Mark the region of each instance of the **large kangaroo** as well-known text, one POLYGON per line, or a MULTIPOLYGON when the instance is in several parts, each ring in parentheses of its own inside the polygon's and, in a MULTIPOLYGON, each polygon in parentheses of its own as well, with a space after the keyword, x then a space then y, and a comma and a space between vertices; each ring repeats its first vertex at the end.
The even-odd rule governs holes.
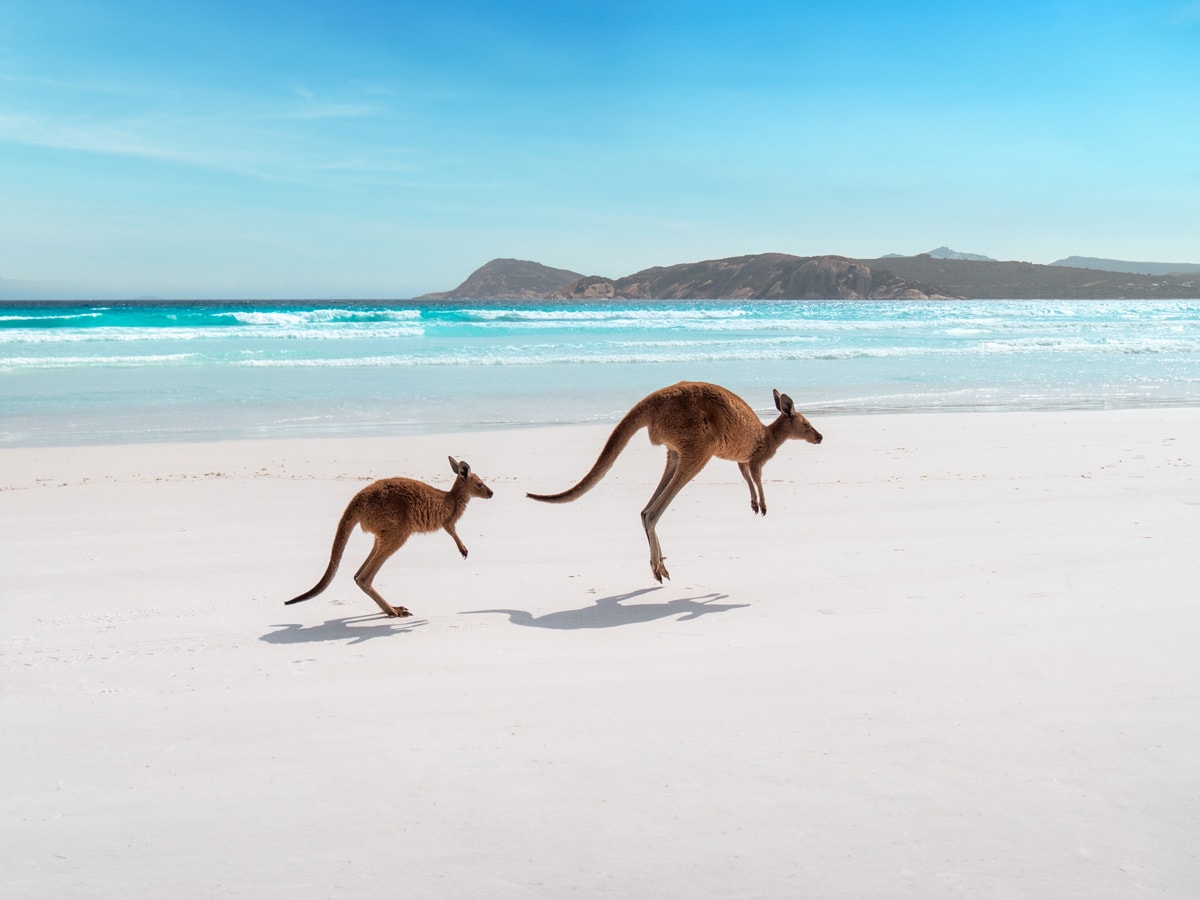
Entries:
POLYGON ((656 533, 657 523, 675 496, 714 456, 736 462, 750 489, 752 512, 765 515, 767 510, 761 482, 762 468, 783 442, 794 437, 818 445, 823 438, 802 415, 795 412, 792 399, 774 390, 774 399, 781 416, 765 427, 748 404, 726 388, 707 383, 681 382, 655 391, 636 404, 615 427, 591 470, 574 487, 553 495, 527 494, 532 499, 553 503, 571 502, 589 491, 603 478, 634 434, 645 426, 651 443, 668 447, 665 472, 641 515, 651 552, 650 567, 657 582, 669 577, 656 533))
POLYGON ((386 560, 400 548, 412 534, 443 529, 453 538, 463 558, 467 558, 469 552, 455 531, 455 525, 472 497, 491 498, 494 494, 470 468, 468 464, 450 457, 449 462, 457 477, 450 491, 443 491, 423 482, 407 478, 389 478, 376 481, 361 490, 351 499, 338 524, 328 567, 318 583, 308 591, 286 602, 292 604, 309 599, 326 589, 334 577, 350 535, 356 525, 375 535, 374 546, 353 578, 359 587, 372 598, 388 617, 404 617, 412 615, 406 607, 392 607, 372 586, 374 578, 386 560))

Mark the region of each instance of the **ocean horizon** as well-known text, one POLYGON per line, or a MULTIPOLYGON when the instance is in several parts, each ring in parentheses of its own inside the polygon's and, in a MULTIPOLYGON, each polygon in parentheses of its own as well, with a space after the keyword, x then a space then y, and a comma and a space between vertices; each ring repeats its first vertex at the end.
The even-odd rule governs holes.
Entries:
POLYGON ((765 416, 772 412, 772 388, 787 392, 806 415, 1200 406, 1200 300, 1028 301, 614 301, 561 303, 541 301, 245 301, 0 302, 0 447, 360 434, 424 433, 614 421, 647 392, 679 380, 712 381, 736 391, 765 416))

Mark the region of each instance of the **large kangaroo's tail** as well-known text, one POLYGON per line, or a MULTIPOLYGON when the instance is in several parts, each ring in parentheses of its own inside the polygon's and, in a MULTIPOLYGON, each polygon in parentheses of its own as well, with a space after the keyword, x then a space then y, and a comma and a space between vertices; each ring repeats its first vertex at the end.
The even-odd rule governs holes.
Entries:
POLYGON ((559 493, 546 495, 542 494, 527 493, 527 498, 550 503, 564 503, 574 501, 589 491, 605 476, 634 434, 649 423, 647 412, 640 403, 632 409, 617 425, 611 433, 598 458, 587 474, 574 486, 559 493))
POLYGON ((306 592, 290 600, 285 601, 285 606, 310 599, 325 590, 333 580, 352 531, 358 523, 358 515, 348 507, 343 514, 336 530, 329 563, 325 572, 317 584, 306 592))

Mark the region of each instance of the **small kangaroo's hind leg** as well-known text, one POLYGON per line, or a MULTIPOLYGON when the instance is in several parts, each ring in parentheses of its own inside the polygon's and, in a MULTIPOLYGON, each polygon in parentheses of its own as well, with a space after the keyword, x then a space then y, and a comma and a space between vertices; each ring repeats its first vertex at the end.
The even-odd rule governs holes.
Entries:
POLYGON ((378 534, 373 547, 366 559, 354 576, 355 583, 373 599, 385 614, 390 617, 410 617, 412 613, 403 606, 393 607, 373 588, 373 580, 384 563, 392 555, 406 542, 407 535, 402 536, 378 534))

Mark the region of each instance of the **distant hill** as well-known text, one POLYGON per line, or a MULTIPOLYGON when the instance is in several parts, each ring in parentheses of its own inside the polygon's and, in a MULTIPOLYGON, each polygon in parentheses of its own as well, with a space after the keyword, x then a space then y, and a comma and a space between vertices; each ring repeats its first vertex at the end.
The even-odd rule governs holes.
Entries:
POLYGON ((984 255, 955 251, 946 246, 942 246, 933 250, 929 251, 928 255, 936 259, 950 259, 963 260, 986 261, 996 261, 992 258, 984 255))
POLYGON ((615 280, 592 276, 554 294, 555 299, 615 298, 632 299, 928 299, 939 294, 932 286, 911 283, 886 270, 839 256, 800 257, 775 252, 647 269, 615 280))
POLYGON ((584 276, 567 270, 551 268, 536 262, 512 259, 494 259, 473 272, 466 280, 453 290, 423 295, 415 299, 422 300, 467 299, 543 299, 577 282, 584 276))
MULTIPOLYGON (((940 259, 958 259, 984 261, 994 261, 993 258, 984 255, 955 251, 948 247, 942 246, 928 252, 926 255, 940 259)), ((880 259, 908 258, 902 254, 893 253, 883 255, 880 259)))
POLYGON ((1200 272, 1200 264, 1176 263, 1139 262, 1087 257, 1073 256, 1056 261, 1050 265, 1117 272, 1152 275, 1162 275, 1200 272))
POLYGON ((858 260, 837 256, 800 257, 781 253, 769 253, 649 268, 617 279, 600 276, 588 276, 523 260, 495 259, 478 269, 454 290, 423 295, 420 300, 459 299, 888 299, 1075 299, 1200 298, 1200 274, 1153 275, 989 259, 936 257, 931 254, 858 260))
POLYGON ((938 259, 926 254, 916 256, 862 261, 868 265, 884 265, 901 278, 933 285, 943 294, 966 299, 1119 299, 1200 298, 1200 277, 1185 274, 1156 276, 1060 266, 1049 266, 1017 261, 938 259))

